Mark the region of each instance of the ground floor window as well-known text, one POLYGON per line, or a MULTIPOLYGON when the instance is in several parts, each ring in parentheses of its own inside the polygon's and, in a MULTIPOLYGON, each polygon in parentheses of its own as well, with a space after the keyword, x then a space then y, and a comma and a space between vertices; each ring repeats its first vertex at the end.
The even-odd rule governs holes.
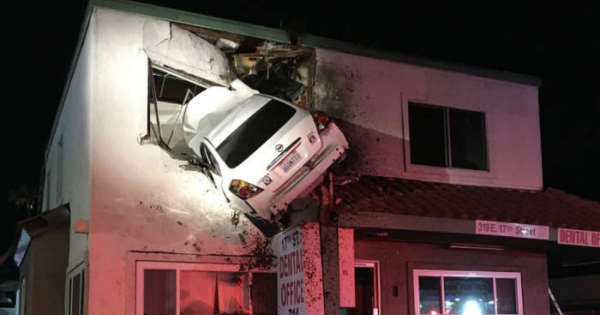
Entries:
POLYGON ((274 295, 276 286, 273 282, 276 278, 269 274, 254 274, 257 282, 253 284, 253 273, 239 271, 239 265, 183 263, 157 262, 137 262, 136 267, 136 314, 243 314, 262 313, 267 310, 262 310, 266 304, 272 309, 276 304, 267 298, 274 295), (273 292, 262 292, 262 298, 252 294, 250 286, 251 283, 258 288, 273 292), (258 303, 253 311, 252 300, 258 303))
POLYGON ((462 314, 466 315, 491 314, 522 314, 521 276, 519 272, 494 272, 451 270, 432 270, 414 269, 413 273, 414 295, 415 310, 420 314, 462 314))
POLYGON ((68 290, 66 310, 65 314, 74 315, 78 315, 86 313, 84 310, 85 304, 85 268, 83 264, 81 264, 70 272, 70 276, 68 278, 68 290))

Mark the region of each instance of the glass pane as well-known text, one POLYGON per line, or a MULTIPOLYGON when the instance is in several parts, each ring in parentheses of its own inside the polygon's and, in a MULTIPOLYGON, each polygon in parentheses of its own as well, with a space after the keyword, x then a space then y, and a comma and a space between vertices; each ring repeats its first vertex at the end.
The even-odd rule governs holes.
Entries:
POLYGON ((80 302, 79 300, 80 306, 80 313, 82 314, 86 313, 84 309, 85 291, 85 271, 81 271, 81 287, 80 302))
POLYGON ((253 314, 261 315, 264 314, 277 314, 277 277, 276 273, 254 273, 252 276, 252 282, 251 293, 253 310, 253 314))
POLYGON ((496 279, 496 283, 497 303, 498 303, 497 310, 498 314, 517 314, 516 293, 516 283, 515 279, 496 279))
POLYGON ((447 314, 468 314, 472 315, 485 314, 494 314, 493 284, 491 278, 477 278, 455 277, 444 277, 445 308, 447 314))
POLYGON ((441 292, 440 277, 419 277, 419 314, 441 314, 441 292))
POLYGON ((446 166, 445 134, 444 129, 444 108, 412 103, 409 103, 409 122, 411 163, 436 166, 446 166))
POLYGON ((219 312, 215 307, 217 283, 216 284, 217 272, 191 271, 180 271, 180 310, 181 314, 215 314, 219 312))
POLYGON ((144 270, 144 314, 174 314, 176 310, 175 306, 176 276, 175 270, 144 270))
MULTIPOLYGON (((218 286, 218 292, 219 312, 223 314, 249 314, 249 310, 244 306, 249 304, 249 289, 247 279, 247 274, 243 273, 225 272, 220 272, 217 274, 218 286)), ((268 294, 266 291, 264 294, 268 294)))
POLYGON ((81 280, 81 276, 82 275, 78 274, 73 278, 71 305, 71 314, 74 315, 79 315, 81 314, 80 305, 80 296, 81 280))
POLYGON ((292 118, 296 111, 294 108, 276 100, 271 100, 265 105, 251 116, 233 132, 218 146, 217 151, 230 168, 235 168, 240 164, 270 138, 288 121, 292 118))
POLYGON ((485 123, 484 114, 480 112, 452 109, 450 109, 450 138, 452 167, 481 170, 488 170, 485 131, 485 123))

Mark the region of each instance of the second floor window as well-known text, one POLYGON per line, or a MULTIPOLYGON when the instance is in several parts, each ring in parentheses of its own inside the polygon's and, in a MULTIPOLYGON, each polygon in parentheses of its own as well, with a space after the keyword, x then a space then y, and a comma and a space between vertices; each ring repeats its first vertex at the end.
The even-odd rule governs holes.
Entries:
POLYGON ((484 112, 471 111, 411 102, 409 106, 410 159, 412 164, 480 170, 489 170, 488 162, 485 121, 485 116, 484 112))

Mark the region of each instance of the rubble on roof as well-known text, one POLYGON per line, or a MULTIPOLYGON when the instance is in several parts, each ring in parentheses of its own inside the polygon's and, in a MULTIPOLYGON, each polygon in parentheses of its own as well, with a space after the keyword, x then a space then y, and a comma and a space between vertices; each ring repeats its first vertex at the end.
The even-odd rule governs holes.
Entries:
POLYGON ((218 48, 204 39, 194 35, 190 32, 166 21, 151 20, 144 22, 143 31, 143 42, 144 50, 153 63, 158 65, 172 68, 218 85, 227 86, 234 78, 229 66, 229 62, 226 55, 218 48))

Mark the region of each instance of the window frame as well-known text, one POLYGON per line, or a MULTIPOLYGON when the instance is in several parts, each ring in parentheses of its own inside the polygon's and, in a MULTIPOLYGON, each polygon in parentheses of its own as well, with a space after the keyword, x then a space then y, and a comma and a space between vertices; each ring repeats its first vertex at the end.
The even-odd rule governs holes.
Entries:
MULTIPOLYGON (((470 109, 464 109, 418 102, 408 101, 409 134, 411 129, 410 120, 410 107, 413 106, 417 108, 441 110, 442 112, 443 125, 442 127, 444 135, 444 165, 443 166, 414 163, 412 160, 412 155, 409 155, 412 164, 434 167, 457 169, 462 169, 476 171, 489 171, 489 154, 487 136, 486 113, 481 111, 470 109), (453 157, 452 150, 453 152, 451 114, 452 111, 474 112, 481 115, 481 121, 483 129, 482 132, 482 144, 485 156, 483 161, 486 167, 482 169, 467 168, 465 167, 457 167, 453 165, 453 157)), ((408 144, 411 146, 412 142, 408 144)))
MULTIPOLYGON (((444 277, 457 277, 480 278, 492 278, 494 299, 494 314, 501 315, 497 313, 497 305, 496 278, 509 279, 515 279, 515 286, 517 309, 517 314, 523 314, 522 287, 521 276, 521 272, 482 271, 462 270, 430 269, 413 269, 413 299, 414 314, 420 314, 419 303, 420 298, 419 291, 419 276, 432 277, 440 277, 441 291, 440 295, 441 299, 441 308, 440 313, 444 314, 445 309, 444 300, 444 277)), ((513 314, 506 314, 509 315, 515 315, 513 314)))
POLYGON ((383 314, 382 310, 381 295, 381 285, 380 268, 380 264, 379 260, 355 259, 354 268, 369 268, 373 269, 374 283, 374 296, 375 294, 374 308, 377 308, 377 314, 383 314))
POLYGON ((80 275, 79 298, 79 310, 81 314, 87 314, 86 303, 87 298, 88 278, 87 279, 88 274, 87 269, 85 263, 82 262, 71 270, 67 275, 65 301, 65 314, 72 315, 73 291, 73 282, 76 276, 80 275))
MULTIPOLYGON (((146 143, 148 142, 156 144, 167 152, 173 157, 196 164, 195 158, 173 151, 168 144, 169 140, 165 141, 162 133, 158 105, 159 107, 159 98, 158 94, 163 92, 165 80, 161 83, 161 87, 157 87, 154 78, 154 70, 160 71, 179 80, 187 82, 191 84, 205 89, 212 86, 221 86, 221 85, 203 80, 180 72, 174 69, 154 63, 151 59, 147 59, 147 89, 148 91, 146 117, 146 133, 139 138, 140 143, 146 143), (155 115, 156 128, 153 124, 152 115, 155 115)), ((196 94, 188 89, 180 106, 185 107, 196 94)), ((165 103, 179 104, 170 101, 165 103)))
POLYGON ((437 177, 442 176, 446 178, 449 176, 460 178, 475 178, 485 180, 492 180, 497 178, 497 171, 495 167, 495 149, 491 135, 494 135, 494 125, 489 123, 489 106, 483 105, 472 105, 467 103, 460 106, 441 105, 440 102, 415 98, 402 98, 402 115, 401 119, 403 124, 404 145, 403 149, 404 159, 404 170, 408 175, 419 176, 423 174, 437 177), (485 141, 487 160, 487 170, 481 170, 440 166, 436 166, 413 163, 411 159, 409 104, 414 103, 428 106, 446 108, 449 110, 453 109, 479 112, 484 114, 485 126, 485 141))
MULTIPOLYGON (((175 270, 176 272, 175 300, 176 314, 180 314, 180 275, 181 271, 203 271, 226 272, 244 272, 248 274, 249 283, 252 283, 252 272, 241 270, 240 265, 234 264, 208 263, 178 262, 172 261, 136 261, 135 268, 135 314, 143 314, 144 304, 144 271, 148 269, 157 270, 175 270)), ((253 314, 251 296, 249 296, 247 306, 251 314, 253 314)))

